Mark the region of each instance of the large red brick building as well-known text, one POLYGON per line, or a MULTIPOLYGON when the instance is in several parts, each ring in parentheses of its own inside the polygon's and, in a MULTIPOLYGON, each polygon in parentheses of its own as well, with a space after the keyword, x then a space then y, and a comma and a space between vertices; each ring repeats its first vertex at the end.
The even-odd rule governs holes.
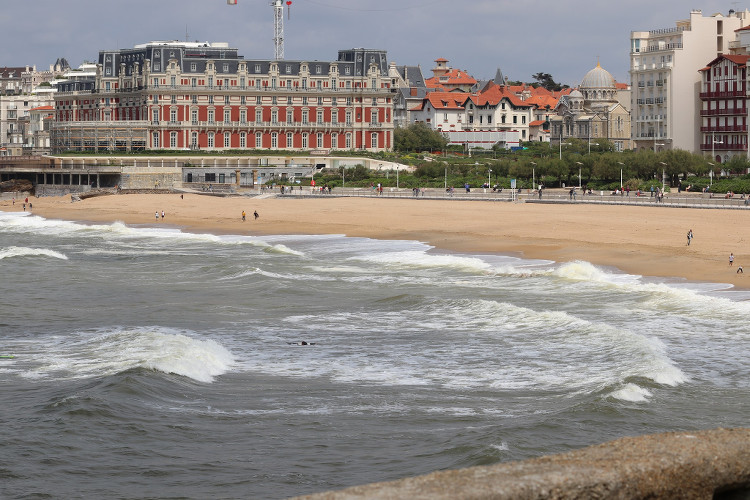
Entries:
POLYGON ((60 83, 55 98, 55 124, 51 135, 53 151, 86 150, 181 149, 232 150, 253 149, 280 150, 391 150, 393 145, 393 93, 385 51, 366 49, 340 50, 337 61, 246 60, 225 43, 175 42, 149 42, 131 49, 100 52, 95 77, 60 83))

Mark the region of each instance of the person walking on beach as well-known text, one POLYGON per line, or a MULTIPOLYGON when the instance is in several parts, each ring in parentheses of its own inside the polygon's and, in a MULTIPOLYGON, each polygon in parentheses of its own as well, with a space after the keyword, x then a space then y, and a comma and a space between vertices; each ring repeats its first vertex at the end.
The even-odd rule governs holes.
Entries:
POLYGON ((733 266, 734 258, 733 253, 730 253, 729 260, 729 265, 730 267, 733 266))
POLYGON ((690 229, 687 233, 687 246, 690 246, 693 235, 692 229, 690 229))
POLYGON ((165 217, 165 213, 163 209, 161 212, 161 218, 164 219, 165 217))
POLYGON ((254 218, 256 221, 259 217, 259 215, 257 211, 258 210, 254 211, 254 218))
POLYGON ((155 213, 155 218, 158 222, 159 218, 159 213, 157 210, 155 213))
POLYGON ((243 209, 242 214, 242 221, 244 222, 246 219, 246 213, 243 209))
POLYGON ((743 269, 741 265, 738 265, 736 273, 738 274, 742 273, 743 275, 744 273, 743 269))

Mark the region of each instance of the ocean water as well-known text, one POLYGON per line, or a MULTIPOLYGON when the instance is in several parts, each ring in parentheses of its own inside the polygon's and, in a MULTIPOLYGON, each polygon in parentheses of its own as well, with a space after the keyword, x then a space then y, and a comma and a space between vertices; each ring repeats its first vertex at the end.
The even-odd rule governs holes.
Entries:
POLYGON ((571 450, 625 436, 667 431, 747 426, 750 407, 748 293, 719 284, 647 279, 577 261, 563 264, 504 256, 446 253, 414 241, 379 241, 339 236, 246 236, 190 234, 171 226, 87 225, 0 211, 0 354, 16 357, 0 359, 2 450, 0 496, 4 498, 281 498, 438 471, 528 458, 571 450))

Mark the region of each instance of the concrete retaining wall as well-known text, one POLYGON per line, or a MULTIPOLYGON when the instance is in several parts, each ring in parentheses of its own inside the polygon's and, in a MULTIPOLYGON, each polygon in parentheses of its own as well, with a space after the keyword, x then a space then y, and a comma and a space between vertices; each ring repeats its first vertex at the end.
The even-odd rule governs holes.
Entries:
POLYGON ((718 429, 708 431, 669 433, 626 438, 564 454, 548 456, 524 461, 436 473, 390 482, 355 487, 344 490, 299 497, 308 500, 398 499, 506 499, 520 500, 543 499, 673 499, 731 499, 750 498, 750 429, 718 429))
POLYGON ((121 177, 121 187, 125 189, 152 189, 171 188, 182 185, 182 169, 173 167, 169 168, 151 168, 144 166, 138 167, 123 167, 121 177))

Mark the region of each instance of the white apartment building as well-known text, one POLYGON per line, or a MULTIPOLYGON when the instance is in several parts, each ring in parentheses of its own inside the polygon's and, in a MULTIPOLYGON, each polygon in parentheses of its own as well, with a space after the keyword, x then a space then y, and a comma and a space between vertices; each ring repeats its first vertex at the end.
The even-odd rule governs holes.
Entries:
POLYGON ((674 28, 631 32, 630 69, 632 94, 631 105, 633 147, 637 150, 651 149, 657 151, 668 149, 680 149, 699 153, 701 142, 701 123, 699 90, 701 86, 701 68, 721 54, 729 52, 730 44, 735 41, 735 31, 750 23, 750 11, 735 12, 730 10, 727 16, 718 13, 705 17, 701 10, 692 10, 689 19, 677 21, 674 28))
POLYGON ((9 95, 0 97, 0 146, 6 156, 21 156, 29 147, 29 137, 31 133, 30 124, 30 111, 34 108, 54 105, 54 99, 48 95, 9 95))

